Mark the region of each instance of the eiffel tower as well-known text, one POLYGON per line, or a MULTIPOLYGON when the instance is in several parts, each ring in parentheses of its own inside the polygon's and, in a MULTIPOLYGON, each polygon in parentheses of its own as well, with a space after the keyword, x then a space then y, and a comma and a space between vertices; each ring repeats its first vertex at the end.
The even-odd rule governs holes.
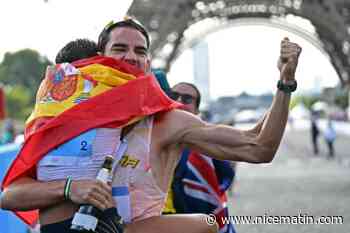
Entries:
MULTIPOLYGON (((231 23, 240 20, 271 20, 275 18, 283 18, 290 14, 304 18, 309 20, 316 29, 316 36, 318 43, 311 41, 330 56, 331 62, 335 68, 340 78, 340 81, 343 86, 350 85, 350 0, 203 0, 199 1, 195 0, 134 0, 127 14, 134 16, 144 24, 150 32, 152 39, 152 44, 151 51, 154 61, 153 66, 169 70, 172 63, 181 52, 187 48, 194 46, 202 38, 206 35, 213 32, 219 28, 229 27, 231 23), (198 23, 206 19, 206 29, 195 33, 191 33, 192 37, 185 34, 198 23)), ((294 29, 285 25, 281 25, 281 27, 302 34, 299 30, 294 29)), ((303 34, 304 39, 308 34, 303 34)))

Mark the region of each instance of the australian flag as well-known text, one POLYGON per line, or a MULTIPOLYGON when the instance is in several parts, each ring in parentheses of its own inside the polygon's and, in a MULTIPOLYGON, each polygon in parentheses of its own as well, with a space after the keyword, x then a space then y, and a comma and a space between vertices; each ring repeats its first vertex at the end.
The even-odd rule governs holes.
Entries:
POLYGON ((220 220, 224 217, 228 217, 227 198, 226 191, 230 186, 234 178, 235 172, 228 161, 219 161, 193 151, 188 150, 184 150, 179 163, 176 169, 172 187, 174 195, 174 206, 177 213, 192 213, 215 214, 219 228, 219 233, 236 233, 232 224, 225 224, 220 220))

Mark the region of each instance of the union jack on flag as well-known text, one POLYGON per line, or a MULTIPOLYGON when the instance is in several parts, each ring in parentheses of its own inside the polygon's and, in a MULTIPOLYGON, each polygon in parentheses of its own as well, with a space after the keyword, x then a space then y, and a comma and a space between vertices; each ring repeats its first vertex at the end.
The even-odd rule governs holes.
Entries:
POLYGON ((173 186, 174 198, 174 204, 176 209, 184 213, 194 213, 215 214, 220 233, 235 233, 234 227, 231 223, 227 224, 223 223, 222 219, 228 217, 227 198, 226 191, 232 183, 234 176, 234 172, 229 162, 216 160, 193 151, 185 150, 182 155, 181 159, 175 173, 173 186))

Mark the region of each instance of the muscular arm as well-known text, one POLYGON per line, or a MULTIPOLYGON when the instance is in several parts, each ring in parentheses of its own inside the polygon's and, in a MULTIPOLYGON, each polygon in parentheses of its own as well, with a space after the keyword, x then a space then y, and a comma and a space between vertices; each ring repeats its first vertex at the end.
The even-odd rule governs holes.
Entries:
MULTIPOLYGON (((236 161, 242 161, 255 163, 268 162, 273 159, 282 138, 288 116, 288 110, 290 99, 290 95, 280 91, 277 91, 270 110, 254 129, 246 131, 238 130, 228 126, 208 124, 189 114, 180 111, 168 113, 165 122, 170 125, 169 130, 165 139, 165 145, 178 144, 192 148, 215 158, 236 161)), ((296 44, 290 43, 288 39, 284 39, 281 44, 281 54, 280 58, 286 61, 283 63, 279 62, 279 68, 281 72, 281 80, 286 81, 293 80, 301 48, 296 44)), ((165 128, 163 132, 169 129, 165 128)))
MULTIPOLYGON (((174 134, 167 134, 169 136, 167 144, 177 143, 213 157, 219 159, 238 161, 242 161, 254 163, 268 162, 272 160, 276 152, 281 140, 287 119, 288 113, 289 96, 283 93, 278 92, 277 96, 274 100, 270 111, 260 123, 252 130, 245 131, 236 129, 232 127, 223 125, 215 125, 204 122, 198 118, 191 114, 178 110, 168 113, 162 122, 165 128, 167 124, 170 129, 168 132, 174 132, 174 134)), ((162 132, 167 131, 163 128, 162 132)))
POLYGON ((64 189, 65 181, 40 182, 31 178, 27 177, 23 177, 5 189, 2 195, 1 200, 1 208, 10 210, 19 211, 25 211, 29 210, 45 208, 51 206, 60 202, 64 201, 64 189))
POLYGON ((247 130, 247 133, 258 134, 259 134, 263 126, 268 115, 270 111, 269 109, 264 115, 257 123, 252 129, 247 130))

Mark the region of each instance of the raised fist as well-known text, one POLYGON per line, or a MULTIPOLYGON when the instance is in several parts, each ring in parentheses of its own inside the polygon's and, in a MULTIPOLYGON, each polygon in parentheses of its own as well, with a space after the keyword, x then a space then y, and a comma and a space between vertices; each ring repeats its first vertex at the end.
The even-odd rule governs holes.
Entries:
POLYGON ((284 80, 285 81, 294 80, 295 72, 297 67, 299 56, 302 50, 300 46, 298 44, 288 41, 290 40, 286 37, 281 41, 281 45, 280 56, 278 62, 278 68, 280 71, 280 79, 284 80))

